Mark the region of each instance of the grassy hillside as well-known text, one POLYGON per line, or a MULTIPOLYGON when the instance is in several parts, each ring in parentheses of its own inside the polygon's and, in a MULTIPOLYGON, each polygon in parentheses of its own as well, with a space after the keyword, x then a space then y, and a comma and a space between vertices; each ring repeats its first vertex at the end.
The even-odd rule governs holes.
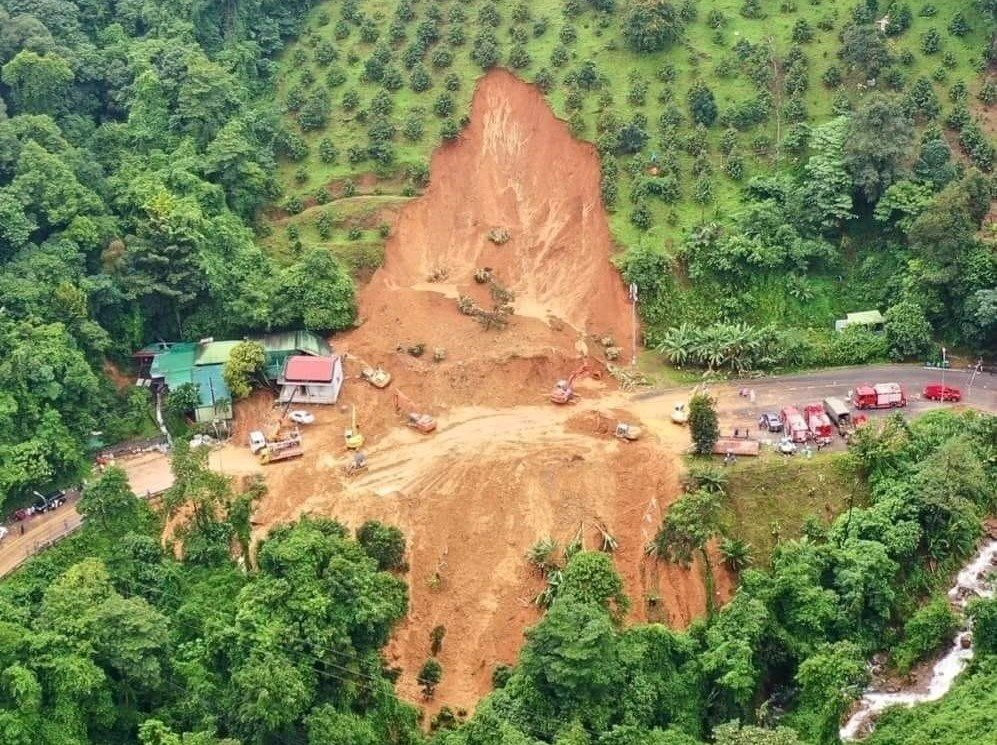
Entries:
MULTIPOLYGON (((685 228, 704 218, 727 215, 738 202, 740 188, 751 176, 797 163, 786 144, 796 118, 817 125, 865 96, 864 76, 851 74, 837 56, 840 32, 851 16, 851 4, 814 0, 760 0, 760 17, 744 17, 751 4, 738 0, 674 3, 687 19, 683 41, 657 53, 639 54, 629 49, 620 30, 622 12, 600 13, 581 0, 539 0, 529 3, 375 0, 321 3, 310 14, 306 32, 281 56, 277 97, 291 130, 301 135, 309 150, 297 160, 285 158, 279 176, 294 209, 328 183, 336 197, 361 175, 372 171, 390 179, 381 190, 411 194, 424 176, 428 156, 439 143, 441 127, 464 116, 483 65, 472 58, 481 28, 494 32, 496 64, 512 68, 527 80, 549 80, 551 106, 585 139, 597 141, 608 112, 620 123, 643 117, 649 140, 637 154, 617 157, 620 182, 610 222, 621 245, 671 246, 685 228), (705 82, 715 96, 720 117, 706 131, 708 154, 698 159, 669 145, 662 148, 661 134, 670 116, 679 140, 696 137, 687 98, 690 87, 705 82), (726 136, 728 119, 760 96, 735 48, 743 40, 770 49, 774 79, 766 86, 771 100, 768 113, 756 124, 741 123, 726 136), (643 200, 651 221, 646 230, 634 225, 631 198, 634 176, 643 174, 676 155, 678 195, 643 200), (794 97, 786 92, 787 58, 794 44, 794 33, 805 58, 805 88, 794 97), (379 111, 395 129, 384 163, 369 158, 371 124, 383 125, 379 111), (592 61, 601 81, 590 89, 565 82, 591 72, 592 61), (722 146, 744 164, 737 181, 724 171, 731 158, 722 153, 722 146), (845 73, 840 84, 832 89, 823 82, 831 66, 845 73), (335 145, 335 159, 321 155, 323 138, 335 145), (447 90, 452 88, 452 112, 442 118, 433 111, 448 112, 447 90), (367 64, 380 51, 388 62, 382 66, 367 64), (420 36, 429 40, 421 54, 412 44, 420 36), (706 182, 713 196, 702 194, 706 182)), ((896 62, 877 84, 879 90, 903 89, 921 76, 929 76, 945 111, 951 107, 949 88, 961 80, 973 96, 978 90, 988 25, 974 3, 910 1, 911 27, 886 41, 896 62), (922 51, 922 37, 933 29, 940 34, 941 49, 928 55, 922 51), (970 30, 960 38, 948 31, 955 13, 961 13, 970 30)), ((341 249, 342 236, 318 241, 341 249)), ((882 19, 887 4, 882 1, 874 17, 882 19)), ((818 296, 831 297, 831 288, 817 288, 818 296)), ((774 313, 781 318, 786 311, 776 303, 774 313)), ((314 221, 314 212, 300 222, 314 221)))
POLYGON ((857 471, 857 463, 843 453, 822 453, 807 461, 802 457, 787 458, 773 453, 767 453, 755 460, 743 458, 729 470, 728 499, 724 519, 727 534, 751 543, 756 564, 769 565, 772 551, 778 542, 801 537, 807 518, 814 518, 822 525, 827 525, 851 506, 865 506, 869 499, 868 487, 857 471))

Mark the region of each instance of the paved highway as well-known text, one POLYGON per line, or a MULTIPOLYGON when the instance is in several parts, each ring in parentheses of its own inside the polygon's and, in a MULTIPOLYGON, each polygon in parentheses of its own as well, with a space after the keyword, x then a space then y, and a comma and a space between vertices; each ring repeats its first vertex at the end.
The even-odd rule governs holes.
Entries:
MULTIPOLYGON (((941 381, 941 371, 908 364, 887 364, 822 370, 798 374, 712 384, 709 389, 717 399, 722 431, 726 434, 735 427, 745 426, 754 429, 759 415, 762 411, 777 411, 784 405, 802 405, 835 395, 844 397, 848 391, 863 383, 898 382, 905 386, 909 400, 907 411, 920 412, 951 405, 922 400, 921 391, 926 383, 941 381), (755 390, 755 402, 738 394, 743 387, 755 390)), ((75 507, 75 498, 57 510, 33 517, 26 521, 8 525, 10 533, 0 544, 0 578, 12 571, 28 557, 75 530, 83 522, 75 507)), ((970 373, 965 370, 950 369, 945 372, 945 384, 962 388, 964 405, 997 414, 997 376, 986 373, 977 375, 970 390, 970 373)), ((160 453, 120 463, 128 471, 135 493, 157 493, 168 487, 172 480, 166 457, 160 453)), ((693 385, 643 392, 634 396, 642 400, 672 399, 676 402, 687 400, 693 385)))
MULTIPOLYGON (((941 371, 910 364, 884 364, 878 365, 828 369, 797 374, 711 384, 709 388, 718 401, 718 412, 722 419, 743 419, 753 425, 761 411, 776 410, 786 405, 800 405, 819 401, 828 396, 845 396, 847 392, 864 383, 897 382, 905 387, 909 401, 908 411, 921 412, 942 407, 938 402, 923 400, 921 393, 926 383, 941 382, 941 371), (737 394, 742 387, 755 390, 755 403, 737 394)), ((964 369, 950 369, 945 371, 945 385, 959 387, 963 393, 963 405, 997 414, 997 376, 987 373, 977 374, 970 390, 971 373, 964 369)), ((695 386, 682 386, 636 394, 641 399, 653 399, 659 397, 674 397, 677 392, 687 392, 695 386)))

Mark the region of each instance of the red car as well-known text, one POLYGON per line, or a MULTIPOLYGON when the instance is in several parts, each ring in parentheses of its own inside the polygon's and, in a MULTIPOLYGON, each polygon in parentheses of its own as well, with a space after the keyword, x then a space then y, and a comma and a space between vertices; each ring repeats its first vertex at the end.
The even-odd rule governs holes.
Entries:
POLYGON ((923 392, 923 396, 927 399, 941 401, 949 401, 956 402, 961 401, 962 395, 961 389, 955 387, 939 384, 941 383, 932 383, 925 386, 923 392))

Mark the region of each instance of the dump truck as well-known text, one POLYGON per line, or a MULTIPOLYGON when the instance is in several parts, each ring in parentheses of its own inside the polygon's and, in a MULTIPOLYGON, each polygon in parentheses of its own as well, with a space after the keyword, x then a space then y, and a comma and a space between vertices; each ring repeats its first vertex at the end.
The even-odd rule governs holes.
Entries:
POLYGON ((260 463, 265 465, 302 456, 303 452, 300 434, 296 428, 280 440, 268 440, 265 446, 258 454, 260 463))
POLYGON ((794 442, 806 442, 809 436, 809 431, 805 420, 796 407, 789 406, 783 408, 780 413, 780 418, 783 423, 785 434, 794 442))
POLYGON ((828 397, 823 400, 823 405, 824 411, 832 423, 838 427, 840 433, 851 425, 851 417, 850 410, 845 401, 837 397, 828 397))
POLYGON ((804 407, 804 418, 806 422, 813 441, 822 445, 827 445, 831 443, 833 438, 833 431, 831 421, 825 412, 822 404, 810 404, 804 407))
POLYGON ((859 409, 875 409, 903 407, 907 405, 907 399, 904 389, 900 384, 892 382, 858 386, 853 393, 853 405, 859 409))

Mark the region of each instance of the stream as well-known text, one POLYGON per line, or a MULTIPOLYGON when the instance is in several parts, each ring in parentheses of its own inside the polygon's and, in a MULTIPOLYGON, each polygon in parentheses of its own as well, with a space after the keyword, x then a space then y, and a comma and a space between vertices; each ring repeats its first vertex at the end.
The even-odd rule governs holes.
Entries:
MULTIPOLYGON (((840 738, 845 741, 861 739, 871 732, 878 714, 889 707, 900 705, 908 706, 937 700, 949 691, 955 680, 973 657, 972 638, 968 620, 964 621, 949 650, 933 664, 927 685, 917 685, 895 692, 879 691, 875 682, 868 687, 858 703, 858 707, 839 731, 840 738)), ((947 594, 953 606, 964 610, 970 601, 977 597, 994 597, 991 574, 997 570, 997 538, 988 538, 974 557, 958 574, 956 583, 947 594)))

